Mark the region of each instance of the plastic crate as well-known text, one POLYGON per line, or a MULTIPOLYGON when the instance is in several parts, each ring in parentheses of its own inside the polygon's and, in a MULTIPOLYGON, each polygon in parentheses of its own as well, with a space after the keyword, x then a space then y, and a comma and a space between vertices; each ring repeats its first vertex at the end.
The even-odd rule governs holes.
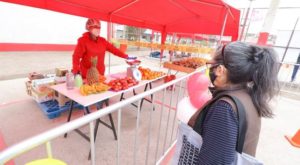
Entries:
MULTIPOLYGON (((51 101, 41 102, 43 103, 38 103, 40 107, 46 116, 50 119, 56 118, 60 116, 61 114, 62 113, 69 110, 71 102, 72 101, 66 102, 67 103, 63 106, 59 106, 58 102, 55 100, 49 100, 51 101)), ((83 109, 83 106, 75 102, 74 103, 73 108, 78 108, 83 109)))

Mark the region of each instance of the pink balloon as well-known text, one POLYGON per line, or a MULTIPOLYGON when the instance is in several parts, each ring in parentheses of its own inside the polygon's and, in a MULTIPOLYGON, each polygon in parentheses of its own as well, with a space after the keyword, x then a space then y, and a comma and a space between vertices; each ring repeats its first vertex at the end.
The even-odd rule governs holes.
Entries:
POLYGON ((184 97, 183 99, 178 102, 177 109, 177 118, 181 121, 187 124, 192 115, 198 110, 191 104, 189 97, 188 99, 188 97, 184 97))
POLYGON ((197 73, 193 75, 188 79, 187 83, 187 87, 189 96, 193 93, 199 91, 203 91, 207 90, 210 82, 209 78, 204 74, 202 73, 197 73))
POLYGON ((197 107, 197 109, 202 107, 207 101, 211 99, 211 97, 210 93, 206 90, 207 91, 197 91, 192 93, 189 97, 192 104, 196 109, 197 107))

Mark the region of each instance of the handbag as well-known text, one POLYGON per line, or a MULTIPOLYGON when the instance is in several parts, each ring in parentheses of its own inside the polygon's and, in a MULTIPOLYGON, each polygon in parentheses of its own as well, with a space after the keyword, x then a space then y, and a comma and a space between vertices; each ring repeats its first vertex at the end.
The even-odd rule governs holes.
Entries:
POLYGON ((211 105, 222 97, 226 97, 231 99, 235 104, 237 108, 238 123, 239 123, 238 129, 238 133, 236 149, 236 155, 232 165, 264 165, 253 157, 247 154, 242 152, 244 144, 247 127, 246 116, 245 110, 243 104, 236 97, 231 95, 227 93, 221 93, 211 100, 205 106, 201 111, 198 116, 195 124, 193 128, 184 123, 179 123, 176 148, 171 164, 174 165, 181 165, 185 164, 194 165, 198 164, 198 160, 199 160, 198 156, 203 142, 201 137, 202 131, 202 125, 205 119, 207 113, 211 105))

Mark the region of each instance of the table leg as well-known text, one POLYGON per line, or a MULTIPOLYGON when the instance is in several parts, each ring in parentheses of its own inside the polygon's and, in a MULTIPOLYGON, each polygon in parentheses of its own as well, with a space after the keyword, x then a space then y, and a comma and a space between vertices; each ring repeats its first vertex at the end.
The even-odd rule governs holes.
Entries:
MULTIPOLYGON (((111 128, 113 131, 113 135, 114 133, 115 140, 117 140, 117 136, 115 128, 114 123, 111 112, 109 115, 109 117, 111 124, 111 128)), ((108 105, 109 107, 109 99, 108 99, 104 101, 107 107, 108 105)))
MULTIPOLYGON (((151 102, 149 103, 154 103, 153 94, 150 95, 151 99, 151 102)), ((152 88, 152 83, 150 81, 149 86, 150 91, 152 88)), ((153 112, 155 110, 155 106, 153 106, 153 112)))
MULTIPOLYGON (((75 101, 71 100, 70 108, 69 109, 69 113, 67 121, 68 123, 70 121, 73 109, 74 102, 75 101)), ((65 133, 64 136, 65 139, 67 137, 67 133, 65 133)))
MULTIPOLYGON (((96 140, 97 133, 100 121, 100 119, 97 119, 96 121, 96 125, 94 129, 94 140, 96 140)), ((103 108, 103 104, 105 101, 106 106, 108 106, 106 102, 108 99, 103 101, 102 100, 99 104, 98 103, 99 107, 97 105, 98 110, 103 108)))
POLYGON ((96 104, 97 110, 102 109, 103 105, 103 101, 100 102, 96 104))
MULTIPOLYGON (((89 141, 89 137, 87 136, 78 129, 75 129, 75 132, 82 136, 82 137, 88 141, 89 141)), ((72 115, 74 101, 71 101, 70 110, 68 118, 68 121, 66 122, 69 122, 71 118, 71 113, 72 115)), ((90 107, 85 107, 84 109, 84 113, 85 115, 90 113, 89 108, 90 107)), ((67 137, 67 133, 65 133, 64 135, 65 139, 67 137)))
POLYGON ((109 106, 109 99, 107 99, 103 102, 105 102, 106 106, 109 106))
POLYGON ((69 109, 69 113, 67 121, 68 123, 70 121, 73 109, 74 101, 72 99, 69 109))
POLYGON ((133 90, 133 94, 136 95, 138 94, 136 92, 134 88, 133 90))
MULTIPOLYGON (((101 123, 105 126, 111 129, 112 129, 115 139, 116 140, 117 140, 117 136, 113 120, 111 113, 110 112, 109 117, 111 124, 111 126, 110 126, 104 122, 99 119, 96 120, 96 125, 94 129, 94 140, 96 141, 97 134, 99 125, 101 123)), ((97 108, 101 109, 103 108, 103 104, 104 102, 106 106, 109 106, 109 99, 105 99, 107 100, 102 101, 99 103, 99 107, 97 108)), ((91 156, 91 150, 89 153, 88 160, 90 160, 91 156)))
MULTIPOLYGON (((125 99, 124 94, 125 93, 122 93, 120 98, 120 102, 121 101, 125 99)), ((137 108, 138 106, 133 103, 130 104, 134 106, 137 108)), ((137 94, 133 88, 133 94, 136 95, 137 94)))
MULTIPOLYGON (((97 133, 100 121, 100 119, 97 119, 96 121, 96 125, 94 129, 94 140, 96 140, 97 133)), ((102 101, 98 104, 97 105, 97 109, 99 110, 103 108, 103 104, 105 101, 105 103, 107 106, 106 101, 106 100, 102 101)))
POLYGON ((111 112, 109 115, 109 120, 110 118, 111 125, 115 139, 116 140, 117 140, 117 136, 114 124, 111 112))
MULTIPOLYGON (((142 108, 143 102, 145 99, 146 98, 142 98, 140 104, 140 111, 142 108)), ((145 92, 146 91, 148 87, 148 82, 145 86, 144 91, 145 92)))
MULTIPOLYGON (((134 96, 137 95, 137 91, 136 93, 135 89, 133 89, 133 94, 134 96)), ((131 105, 132 105, 137 108, 138 108, 138 105, 134 104, 136 103, 131 103, 131 105)))
MULTIPOLYGON (((153 101, 153 94, 150 95, 151 99, 152 100, 150 100, 146 98, 142 98, 140 106, 142 110, 142 107, 144 100, 149 102, 150 103, 154 102, 153 101)), ((148 83, 147 83, 144 89, 144 92, 147 91, 148 87, 149 84, 149 88, 151 91, 152 87, 152 83, 150 82, 148 83)), ((152 109, 155 110, 155 107, 152 109)))
MULTIPOLYGON (((150 91, 152 88, 152 83, 150 81, 149 85, 150 91)), ((153 94, 149 95, 151 96, 151 102, 152 100, 151 104, 153 101, 153 94)))
POLYGON ((85 115, 90 113, 89 108, 90 107, 85 107, 84 115, 85 113, 85 115))
POLYGON ((120 98, 120 102, 121 101, 126 98, 124 98, 124 93, 122 93, 120 98))

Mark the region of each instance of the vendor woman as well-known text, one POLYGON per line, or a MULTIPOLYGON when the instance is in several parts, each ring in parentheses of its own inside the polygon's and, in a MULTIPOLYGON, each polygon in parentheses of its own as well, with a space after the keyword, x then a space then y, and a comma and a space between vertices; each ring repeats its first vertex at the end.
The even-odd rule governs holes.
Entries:
POLYGON ((105 39, 99 36, 101 27, 100 21, 97 19, 91 19, 91 18, 87 20, 86 24, 86 28, 87 32, 83 33, 82 37, 79 38, 72 59, 73 64, 73 68, 72 70, 74 74, 80 72, 83 78, 87 78, 86 77, 87 70, 91 67, 91 57, 95 57, 96 56, 98 57, 97 68, 100 74, 104 75, 105 71, 105 67, 104 63, 105 59, 105 52, 108 51, 115 55, 125 59, 128 58, 128 55, 124 53, 115 47, 105 39))

